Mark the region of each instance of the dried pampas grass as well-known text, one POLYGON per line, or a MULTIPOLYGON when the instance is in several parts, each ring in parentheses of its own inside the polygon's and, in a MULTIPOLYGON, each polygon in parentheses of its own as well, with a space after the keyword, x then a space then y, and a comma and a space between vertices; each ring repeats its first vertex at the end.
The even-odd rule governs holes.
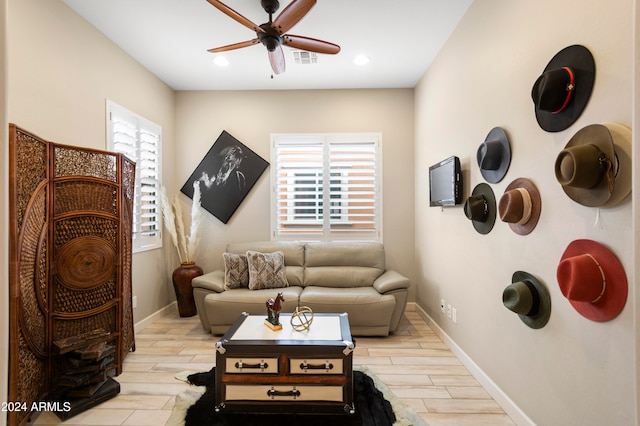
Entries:
POLYGON ((185 230, 185 226, 183 220, 183 212, 177 196, 174 196, 172 205, 170 204, 164 187, 161 188, 160 199, 165 227, 170 236, 173 243, 177 250, 180 263, 194 262, 195 253, 199 240, 198 229, 202 220, 201 193, 199 181, 194 181, 193 186, 194 190, 192 199, 191 216, 191 222, 188 236, 185 230))

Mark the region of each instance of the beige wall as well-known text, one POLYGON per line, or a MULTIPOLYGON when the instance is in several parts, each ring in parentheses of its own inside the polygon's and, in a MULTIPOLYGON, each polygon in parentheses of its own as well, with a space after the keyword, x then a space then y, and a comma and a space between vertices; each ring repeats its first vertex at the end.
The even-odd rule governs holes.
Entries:
MULTIPOLYGON (((396 90, 333 90, 311 91, 244 91, 178 92, 176 96, 177 149, 176 156, 176 182, 178 191, 210 148, 223 129, 227 131, 265 159, 270 162, 270 133, 298 133, 321 132, 336 133, 359 132, 380 132, 382 136, 383 158, 383 241, 386 249, 388 266, 396 269, 410 278, 414 278, 413 263, 414 231, 413 224, 413 146, 414 134, 413 105, 413 89, 396 90)), ((256 185, 226 226, 211 215, 207 214, 197 261, 206 271, 222 266, 222 253, 228 242, 270 240, 270 196, 269 168, 256 185)))
MULTIPOLYGON (((60 1, 0 0, 0 22, 4 22, 8 4, 8 24, 0 29, 0 69, 10 71, 0 76, 0 101, 9 120, 45 138, 74 145, 105 149, 104 102, 108 98, 164 126, 164 184, 175 194, 223 129, 228 131, 268 160, 270 133, 299 132, 381 132, 383 137, 384 193, 384 240, 390 265, 413 279, 412 297, 511 399, 537 424, 635 424, 638 381, 636 369, 637 335, 634 247, 640 243, 637 213, 633 215, 631 201, 600 212, 600 225, 594 228, 595 210, 576 205, 566 197, 553 177, 553 160, 574 132, 587 124, 611 121, 632 125, 633 0, 587 2, 543 0, 535 3, 489 0, 475 2, 419 86, 413 90, 242 92, 174 92, 98 33, 60 1), (514 157, 506 179, 492 186, 498 197, 509 182, 519 176, 533 179, 543 195, 543 210, 539 225, 529 237, 518 236, 499 220, 490 235, 478 235, 459 208, 428 208, 427 166, 449 155, 459 155, 464 163, 467 192, 482 179, 474 160, 477 147, 493 126, 503 126, 510 134, 514 157), (559 292, 555 278, 556 263, 567 244, 576 238, 590 238, 607 244, 620 257, 632 285, 628 305, 619 317, 605 324, 593 323, 577 314, 559 292), (598 66, 596 87, 584 115, 570 129, 553 135, 537 128, 529 95, 532 83, 555 52, 572 43, 583 43, 593 51, 598 66), (549 324, 541 330, 531 330, 501 304, 501 292, 518 268, 539 276, 551 290, 553 309, 549 324), (440 297, 457 307, 458 324, 454 325, 438 312, 440 297), (550 21, 548 10, 562 19, 550 21), (8 80, 8 106, 4 88, 8 80)), ((269 180, 265 173, 227 225, 208 215, 198 261, 207 270, 221 265, 220 254, 227 242, 269 239, 269 180)), ((140 303, 134 314, 137 322, 174 300, 168 274, 175 265, 174 249, 165 241, 165 249, 134 255, 134 290, 140 303)), ((7 218, 5 171, 0 178, 1 217, 7 218)), ((6 348, 6 309, 0 309, 0 348, 6 348)), ((7 275, 0 277, 0 293, 6 304, 7 275)), ((0 135, 1 158, 6 159, 6 131, 0 135)), ((0 242, 9 240, 5 221, 0 225, 0 242)), ((0 263, 6 265, 6 243, 0 246, 0 263)), ((7 365, 3 364, 0 369, 3 396, 7 365)))
POLYGON ((636 424, 635 305, 634 249, 631 196, 618 207, 600 210, 600 222, 594 226, 597 211, 572 202, 556 182, 553 168, 556 156, 575 132, 588 124, 612 121, 632 125, 633 0, 515 2, 506 0, 476 0, 416 89, 416 238, 418 274, 417 302, 465 352, 537 425, 567 425, 636 424), (537 228, 528 236, 515 235, 499 218, 490 235, 477 234, 461 208, 436 209, 428 207, 427 166, 451 154, 460 156, 465 172, 467 194, 482 178, 475 160, 476 150, 492 127, 503 126, 510 136, 513 154, 510 168, 503 182, 491 185, 498 199, 510 181, 522 176, 533 180, 542 194, 542 214, 537 228), (558 261, 568 243, 579 238, 593 239, 609 246, 625 266, 630 285, 630 296, 624 312, 608 323, 595 323, 579 315, 561 294, 555 276, 558 261), (597 67, 596 82, 590 102, 578 122, 564 132, 548 133, 537 127, 530 95, 532 85, 556 51, 575 43, 586 45, 594 54, 597 67), (502 305, 501 293, 515 270, 524 270, 538 276, 551 291, 552 317, 545 328, 533 331, 502 305), (457 309, 457 324, 453 324, 438 308, 441 297, 457 309))
MULTIPOLYGON (((9 0, 9 121, 45 139, 67 144, 106 150, 105 103, 109 99, 161 125, 163 129, 164 181, 171 186, 173 182, 173 151, 175 128, 174 91, 107 39, 61 1, 9 0)), ((134 311, 134 321, 139 321, 170 303, 175 298, 168 273, 172 266, 166 262, 163 249, 133 255, 133 294, 137 295, 138 306, 134 311)))

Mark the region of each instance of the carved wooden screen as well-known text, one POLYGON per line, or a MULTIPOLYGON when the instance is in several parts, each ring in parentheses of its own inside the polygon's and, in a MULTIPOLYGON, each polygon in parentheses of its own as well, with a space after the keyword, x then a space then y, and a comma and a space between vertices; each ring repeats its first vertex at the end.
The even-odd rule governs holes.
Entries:
MULTIPOLYGON (((46 398, 54 386, 55 354, 53 342, 97 329, 107 330, 117 347, 113 367, 119 375, 125 357, 134 347, 133 322, 131 300, 131 236, 135 165, 120 154, 50 143, 10 124, 10 364, 9 399, 28 404, 46 398)), ((28 412, 9 413, 9 424, 22 424, 27 421, 28 412)))

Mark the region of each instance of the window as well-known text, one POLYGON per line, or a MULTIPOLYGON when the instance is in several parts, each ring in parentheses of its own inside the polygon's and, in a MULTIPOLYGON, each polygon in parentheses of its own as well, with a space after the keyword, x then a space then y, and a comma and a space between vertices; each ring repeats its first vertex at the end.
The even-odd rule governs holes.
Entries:
MULTIPOLYGON (((305 222, 318 224, 323 221, 323 189, 322 173, 318 171, 304 172, 293 172, 288 175, 293 177, 294 185, 293 201, 288 204, 288 209, 298 224, 305 222)), ((342 194, 346 191, 346 187, 343 187, 343 182, 341 173, 331 173, 329 192, 330 196, 330 220, 342 220, 346 221, 346 205, 341 201, 344 199, 342 194)))
POLYGON ((380 134, 279 134, 272 136, 271 166, 272 206, 272 238, 279 240, 311 240, 321 241, 340 240, 381 241, 382 210, 380 140, 380 134))
POLYGON ((161 127, 132 112, 127 110, 112 102, 107 101, 107 117, 108 149, 117 152, 123 153, 132 160, 136 162, 136 174, 133 225, 133 253, 162 247, 162 228, 160 203, 161 169, 161 148, 162 132, 161 127))

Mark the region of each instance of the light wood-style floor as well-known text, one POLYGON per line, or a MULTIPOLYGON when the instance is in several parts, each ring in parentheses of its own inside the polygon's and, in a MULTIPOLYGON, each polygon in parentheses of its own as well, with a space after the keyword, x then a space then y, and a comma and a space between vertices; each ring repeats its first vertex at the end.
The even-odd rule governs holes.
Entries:
MULTIPOLYGON (((453 425, 514 425, 512 421, 417 313, 409 311, 405 314, 398 332, 386 338, 369 338, 357 337, 353 365, 366 365, 403 401, 413 407, 430 426, 453 425)), ((181 318, 175 314, 160 318, 136 334, 136 351, 127 357, 122 374, 115 379, 121 384, 121 393, 116 397, 94 408, 62 422, 52 413, 44 412, 34 421, 34 425, 108 425, 153 426, 164 425, 171 413, 176 395, 190 386, 176 379, 175 374, 186 370, 194 372, 209 371, 215 364, 215 343, 217 339, 203 330, 197 317, 181 318)))

